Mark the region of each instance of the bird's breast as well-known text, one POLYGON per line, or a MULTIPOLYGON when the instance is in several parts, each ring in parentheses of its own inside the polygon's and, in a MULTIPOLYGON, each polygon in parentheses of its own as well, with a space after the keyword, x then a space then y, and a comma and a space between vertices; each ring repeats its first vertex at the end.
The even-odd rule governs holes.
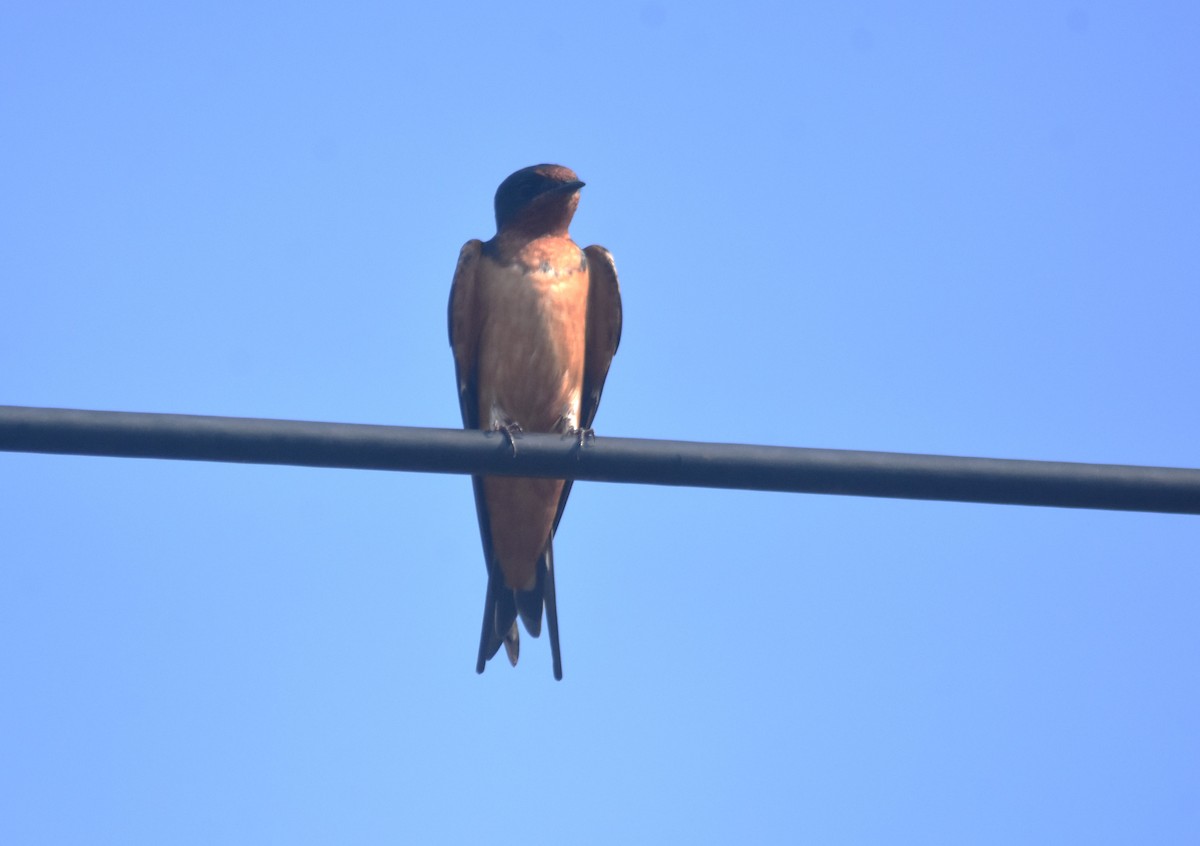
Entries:
POLYGON ((572 426, 578 426, 585 348, 589 276, 583 251, 567 238, 543 238, 525 245, 515 256, 516 261, 504 265, 485 257, 482 277, 483 319, 479 353, 479 392, 481 423, 515 422, 528 431, 552 431, 566 421, 572 426))

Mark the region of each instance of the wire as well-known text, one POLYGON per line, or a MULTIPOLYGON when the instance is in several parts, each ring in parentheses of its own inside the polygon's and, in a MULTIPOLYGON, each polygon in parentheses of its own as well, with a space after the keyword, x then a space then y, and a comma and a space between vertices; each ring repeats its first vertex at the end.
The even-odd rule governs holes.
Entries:
POLYGON ((0 451, 170 459, 380 470, 539 477, 666 485, 1189 514, 1200 514, 1200 470, 1192 469, 999 459, 600 437, 580 445, 578 439, 550 434, 522 434, 511 443, 503 434, 461 430, 241 418, 0 406, 0 451))

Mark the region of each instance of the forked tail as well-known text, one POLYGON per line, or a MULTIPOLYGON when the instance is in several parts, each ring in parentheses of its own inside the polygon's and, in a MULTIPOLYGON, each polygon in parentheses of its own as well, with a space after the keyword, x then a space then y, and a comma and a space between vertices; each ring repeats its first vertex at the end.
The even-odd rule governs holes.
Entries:
POLYGON ((490 565, 483 623, 476 669, 478 673, 483 673, 486 664, 504 644, 510 662, 515 666, 519 656, 519 635, 515 620, 519 616, 528 633, 535 638, 540 636, 543 606, 545 610, 549 632, 554 678, 562 680, 552 544, 550 541, 538 562, 536 584, 528 591, 513 590, 507 586, 498 566, 490 565))

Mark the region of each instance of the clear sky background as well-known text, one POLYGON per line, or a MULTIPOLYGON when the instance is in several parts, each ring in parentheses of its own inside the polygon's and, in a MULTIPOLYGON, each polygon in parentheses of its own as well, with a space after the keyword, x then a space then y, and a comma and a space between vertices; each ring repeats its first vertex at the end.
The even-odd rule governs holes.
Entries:
MULTIPOLYGON (((597 4, 6 3, 0 18, 0 403, 450 427, 460 424, 444 311, 460 244, 493 234, 492 193, 510 171, 543 161, 565 163, 587 180, 573 236, 612 249, 624 286, 625 330, 595 426, 601 435, 1199 467, 1200 6, 1190 2, 597 4)), ((553 682, 547 642, 524 639, 521 665, 473 672, 485 582, 469 482, 461 477, 0 453, 0 841, 7 843, 543 842, 1190 843, 1200 827, 1200 518, 580 483, 556 541, 566 680, 553 682)))

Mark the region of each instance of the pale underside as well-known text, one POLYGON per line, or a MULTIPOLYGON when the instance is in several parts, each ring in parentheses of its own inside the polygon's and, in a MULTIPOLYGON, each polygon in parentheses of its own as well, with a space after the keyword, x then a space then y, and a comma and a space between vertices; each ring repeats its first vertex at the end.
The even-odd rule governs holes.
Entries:
MULTIPOLYGON (((555 239, 556 243, 534 242, 523 249, 520 264, 501 267, 482 257, 491 266, 480 269, 487 282, 479 287, 479 314, 482 318, 477 355, 479 426, 494 429, 515 425, 527 432, 567 432, 579 428, 584 366, 589 276, 579 248, 567 239, 555 239)), ((529 590, 536 581, 536 564, 552 531, 563 487, 561 480, 502 477, 485 477, 484 490, 490 518, 494 556, 510 588, 529 590)))

